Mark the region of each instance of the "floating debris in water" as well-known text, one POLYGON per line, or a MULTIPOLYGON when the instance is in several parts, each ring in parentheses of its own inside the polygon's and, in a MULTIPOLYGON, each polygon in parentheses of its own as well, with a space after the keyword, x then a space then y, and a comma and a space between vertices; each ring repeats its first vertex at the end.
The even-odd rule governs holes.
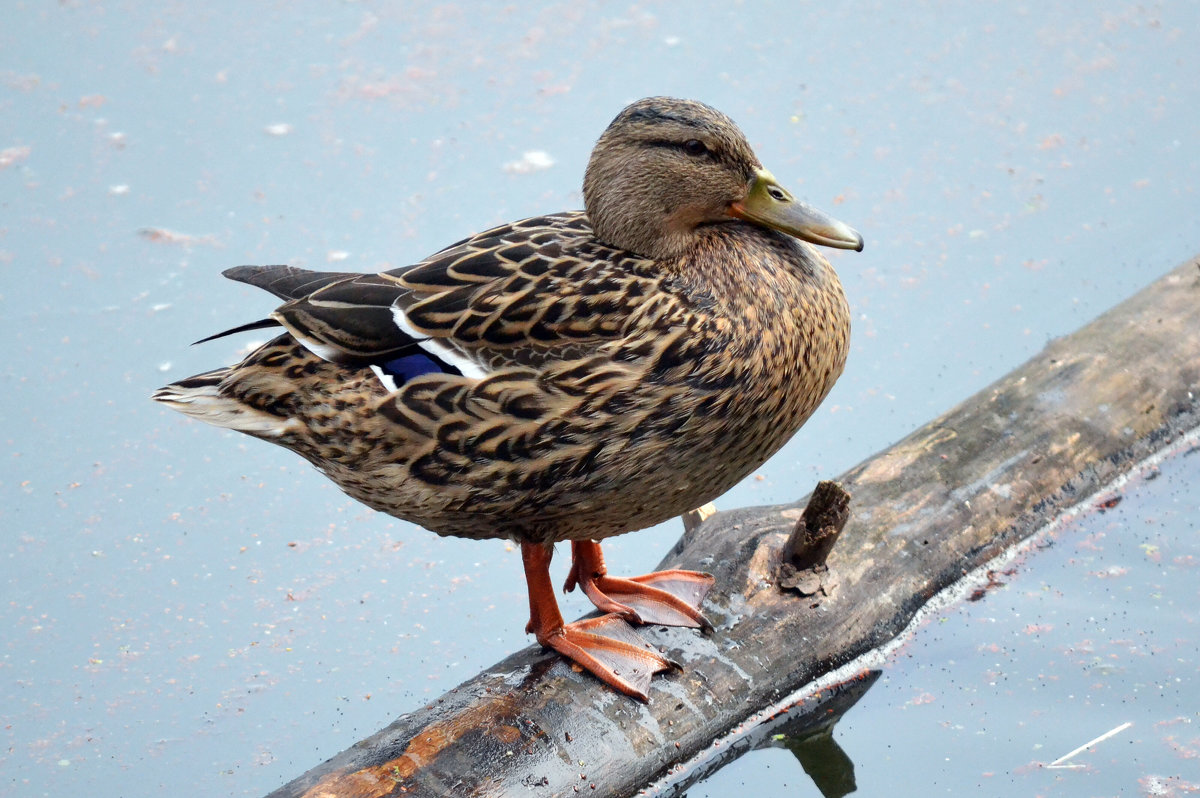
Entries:
POLYGON ((544 151, 537 150, 525 152, 521 159, 505 163, 503 169, 507 172, 519 174, 530 173, 547 169, 553 166, 556 162, 554 158, 544 151))
POLYGON ((10 147, 0 150, 0 169, 6 168, 22 161, 28 158, 32 149, 30 145, 17 146, 10 147))
POLYGON ((218 243, 215 236, 209 235, 198 236, 182 233, 164 228, 151 228, 138 229, 138 234, 149 241, 156 243, 176 244, 189 246, 197 244, 203 244, 216 246, 218 243))

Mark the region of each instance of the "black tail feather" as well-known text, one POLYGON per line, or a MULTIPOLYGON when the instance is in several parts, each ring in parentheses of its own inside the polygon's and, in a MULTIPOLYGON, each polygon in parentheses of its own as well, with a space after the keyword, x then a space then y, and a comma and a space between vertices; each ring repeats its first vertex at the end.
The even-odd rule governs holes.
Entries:
POLYGON ((222 274, 227 278, 263 289, 286 301, 306 297, 326 285, 357 275, 353 273, 327 272, 317 272, 286 265, 258 266, 243 265, 225 270, 222 274))
POLYGON ((238 333, 281 326, 280 323, 272 319, 263 319, 220 332, 201 339, 191 345, 196 345, 238 333))

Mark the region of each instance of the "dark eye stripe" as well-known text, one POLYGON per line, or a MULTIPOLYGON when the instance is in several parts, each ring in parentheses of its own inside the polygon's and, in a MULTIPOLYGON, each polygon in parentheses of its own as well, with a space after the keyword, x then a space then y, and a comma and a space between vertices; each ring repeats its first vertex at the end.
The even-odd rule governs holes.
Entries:
POLYGON ((648 146, 670 149, 682 152, 694 158, 705 157, 715 161, 718 160, 717 154, 697 139, 690 139, 684 142, 680 142, 675 140, 657 139, 652 139, 642 142, 648 146), (703 147, 703 151, 693 151, 688 148, 688 144, 694 141, 697 142, 703 147))

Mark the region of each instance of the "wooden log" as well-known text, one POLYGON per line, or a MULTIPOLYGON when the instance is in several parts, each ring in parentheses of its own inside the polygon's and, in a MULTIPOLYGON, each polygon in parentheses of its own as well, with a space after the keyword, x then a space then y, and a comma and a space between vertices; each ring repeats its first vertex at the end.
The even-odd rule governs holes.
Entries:
POLYGON ((778 566, 801 504, 718 512, 683 535, 662 566, 711 571, 717 582, 703 609, 716 627, 709 637, 687 629, 645 628, 642 635, 683 665, 683 670, 654 678, 648 706, 618 695, 552 653, 526 648, 277 790, 272 796, 513 795, 627 795, 708 748, 723 733, 804 685, 894 638, 928 599, 1109 484, 1116 478, 1200 423, 1200 261, 1194 259, 1075 333, 1051 343, 1027 364, 838 479, 855 496, 844 533, 827 558, 837 589, 804 596, 776 585, 778 566))

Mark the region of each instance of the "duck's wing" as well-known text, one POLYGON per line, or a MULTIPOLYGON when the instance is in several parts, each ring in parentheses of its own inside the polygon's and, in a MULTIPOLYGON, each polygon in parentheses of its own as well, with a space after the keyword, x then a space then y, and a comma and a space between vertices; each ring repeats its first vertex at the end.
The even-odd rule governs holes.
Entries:
POLYGON ((528 219, 491 229, 451 246, 415 265, 377 274, 317 273, 291 267, 239 267, 225 272, 228 277, 260 287, 287 301, 270 316, 322 358, 333 361, 380 364, 415 354, 432 357, 444 370, 477 377, 508 365, 540 366, 548 361, 577 359, 596 352, 606 343, 623 337, 636 326, 671 325, 682 311, 676 297, 664 290, 663 277, 653 262, 596 242, 585 214, 578 212, 528 219))

